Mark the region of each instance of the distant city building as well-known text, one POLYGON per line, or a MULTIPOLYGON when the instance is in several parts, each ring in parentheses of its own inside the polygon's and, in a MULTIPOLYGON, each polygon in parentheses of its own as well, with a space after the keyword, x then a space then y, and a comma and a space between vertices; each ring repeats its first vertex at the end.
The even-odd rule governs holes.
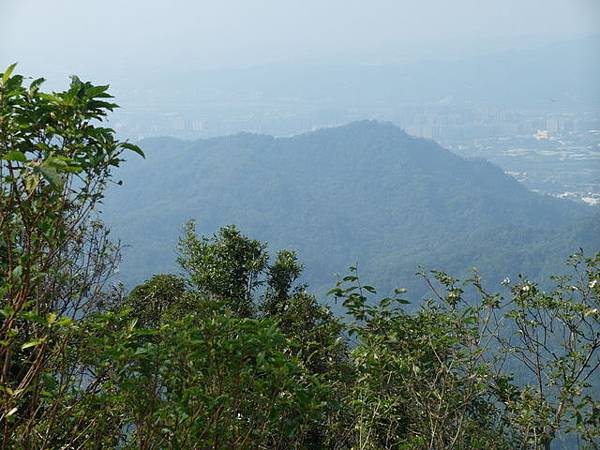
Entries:
POLYGON ((559 121, 560 120, 552 118, 548 118, 550 119, 546 119, 546 130, 550 133, 557 134, 560 130, 560 126, 559 121))
POLYGON ((191 123, 191 129, 194 131, 201 131, 205 128, 204 127, 202 120, 192 120, 191 123))

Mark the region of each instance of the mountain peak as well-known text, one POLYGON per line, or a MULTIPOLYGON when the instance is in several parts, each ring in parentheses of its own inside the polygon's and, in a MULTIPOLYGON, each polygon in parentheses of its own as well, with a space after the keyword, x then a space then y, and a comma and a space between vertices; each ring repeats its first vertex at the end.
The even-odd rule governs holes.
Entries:
POLYGON ((381 135, 401 137, 405 138, 410 137, 404 130, 395 124, 389 121, 383 121, 366 119, 364 120, 359 120, 344 124, 321 128, 310 132, 294 136, 297 137, 311 135, 336 135, 347 134, 355 135, 359 132, 365 136, 381 135))
MULTIPOLYGON (((404 285, 406 274, 414 274, 417 265, 443 266, 462 273, 474 264, 485 273, 506 275, 505 268, 512 268, 516 272, 545 264, 544 258, 536 252, 550 240, 558 248, 565 248, 562 227, 571 229, 589 213, 578 205, 532 193, 492 163, 462 158, 430 140, 412 137, 390 122, 363 120, 290 137, 279 137, 245 133, 189 143, 165 140, 147 159, 132 161, 122 173, 127 189, 116 188, 110 191, 112 210, 107 212, 116 235, 133 248, 128 253, 130 264, 127 269, 141 278, 148 273, 171 270, 164 259, 147 272, 135 261, 152 261, 157 242, 164 242, 163 255, 176 245, 179 227, 190 218, 197 218, 201 231, 210 233, 221 226, 234 223, 248 234, 272 243, 274 247, 297 249, 310 268, 306 276, 319 286, 331 282, 330 273, 340 272, 359 259, 366 275, 375 275, 382 266, 391 272, 389 280, 396 279, 404 285), (445 260, 443 255, 452 255, 452 261, 445 260), (532 250, 525 255, 523 248, 532 250)), ((568 242, 573 248, 590 246, 576 237, 568 242)))

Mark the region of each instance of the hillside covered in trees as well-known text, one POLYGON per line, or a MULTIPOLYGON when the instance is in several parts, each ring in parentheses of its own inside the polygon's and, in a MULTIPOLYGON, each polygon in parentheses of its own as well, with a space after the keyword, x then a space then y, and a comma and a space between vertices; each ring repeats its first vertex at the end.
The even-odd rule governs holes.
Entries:
POLYGON ((200 231, 209 234, 221 227, 234 223, 247 233, 278 248, 294 248, 306 265, 306 280, 323 293, 335 280, 335 273, 343 273, 348 265, 358 263, 363 274, 386 289, 401 285, 417 295, 424 294, 423 283, 413 276, 420 266, 439 267, 463 276, 475 265, 492 283, 525 272, 537 280, 557 271, 574 248, 600 248, 600 221, 593 208, 532 193, 488 161, 463 159, 431 141, 411 137, 390 123, 364 121, 287 138, 243 134, 190 142, 167 138, 143 140, 146 160, 132 160, 115 174, 125 185, 109 190, 104 209, 114 234, 127 245, 120 274, 129 285, 139 282, 155 272, 175 270, 175 247, 183 223, 194 218, 200 231))

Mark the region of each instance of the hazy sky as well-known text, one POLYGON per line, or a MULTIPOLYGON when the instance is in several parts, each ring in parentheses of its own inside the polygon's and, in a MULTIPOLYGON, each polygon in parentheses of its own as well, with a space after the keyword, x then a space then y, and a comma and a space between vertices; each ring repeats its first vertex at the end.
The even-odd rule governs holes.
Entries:
POLYGON ((148 68, 167 70, 202 68, 310 60, 351 59, 384 62, 404 57, 423 55, 427 57, 444 56, 491 49, 525 46, 529 43, 576 38, 600 32, 600 0, 296 0, 167 0, 0 0, 0 63, 4 65, 19 60, 22 72, 63 71, 67 73, 93 71, 104 73, 142 70, 148 68))

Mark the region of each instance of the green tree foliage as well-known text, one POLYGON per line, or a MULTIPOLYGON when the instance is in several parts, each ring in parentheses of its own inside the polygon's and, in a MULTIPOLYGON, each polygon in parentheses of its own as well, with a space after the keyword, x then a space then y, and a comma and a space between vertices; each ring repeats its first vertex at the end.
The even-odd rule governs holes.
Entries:
POLYGON ((283 250, 277 253, 276 261, 268 268, 267 281, 269 289, 264 301, 263 310, 268 314, 272 314, 281 309, 283 305, 288 298, 293 284, 301 274, 303 270, 303 266, 298 261, 295 251, 283 250))
POLYGON ((307 428, 306 437, 313 447, 320 447, 327 444, 338 445, 346 439, 348 434, 342 405, 348 394, 346 385, 351 373, 347 343, 343 334, 345 325, 326 307, 319 304, 314 296, 306 292, 306 285, 294 285, 303 270, 294 251, 286 250, 279 251, 273 263, 269 265, 267 245, 244 236, 234 226, 224 227, 212 236, 197 236, 193 224, 189 223, 179 244, 180 256, 178 260, 189 275, 190 290, 187 296, 196 300, 195 304, 188 303, 182 306, 189 312, 215 302, 237 316, 261 318, 265 320, 274 320, 278 328, 287 338, 288 352, 296 357, 307 371, 317 377, 320 383, 327 387, 327 401, 321 418, 307 428))
POLYGON ((536 284, 525 278, 521 279, 511 287, 510 309, 505 316, 507 323, 504 328, 516 331, 510 334, 499 334, 498 342, 502 349, 514 358, 513 366, 519 369, 519 376, 528 383, 515 386, 510 384, 502 385, 502 399, 511 420, 531 445, 549 449, 552 442, 565 430, 578 434, 588 442, 598 445, 600 436, 600 412, 598 372, 600 365, 600 253, 590 258, 578 252, 568 260, 574 275, 555 277, 556 286, 551 292, 545 292, 536 284))
POLYGON ((111 377, 99 380, 101 391, 115 391, 104 407, 107 411, 120 411, 115 424, 125 430, 120 437, 125 447, 150 449, 169 448, 250 448, 259 443, 264 448, 286 448, 297 446, 302 440, 302 431, 318 414, 321 404, 321 388, 295 359, 286 354, 286 339, 272 322, 233 317, 217 309, 211 312, 205 309, 201 318, 192 314, 181 320, 174 320, 152 332, 137 327, 118 327, 116 336, 99 335, 87 342, 95 353, 87 362, 96 373, 110 367, 111 377))
POLYGON ((329 308, 319 303, 315 297, 307 292, 307 285, 293 285, 302 272, 303 268, 294 251, 283 250, 278 253, 274 262, 267 270, 267 287, 261 307, 261 314, 276 320, 281 331, 288 337, 292 352, 297 355, 310 372, 319 376, 321 381, 327 388, 326 405, 320 421, 307 432, 312 448, 331 448, 349 446, 352 438, 350 415, 348 401, 350 393, 349 384, 353 377, 353 370, 350 359, 348 343, 345 337, 345 327, 339 318, 335 317, 329 308))
POLYGON ((64 349, 63 333, 69 327, 70 319, 83 317, 91 311, 101 309, 114 295, 104 292, 103 287, 118 257, 117 248, 109 242, 105 228, 90 215, 101 199, 112 170, 121 163, 123 151, 130 150, 142 154, 137 146, 116 140, 113 130, 101 126, 102 119, 117 106, 109 101, 108 86, 95 86, 73 77, 68 90, 51 94, 40 91, 43 79, 32 80, 27 86, 22 76, 13 74, 15 66, 11 65, 0 77, 0 312, 3 318, 0 330, 0 388, 2 399, 0 413, 5 449, 19 424, 27 427, 46 412, 40 409, 45 371, 56 368, 57 358, 64 349))
POLYGON ((258 241, 247 238, 240 233, 235 226, 223 227, 215 236, 199 238, 196 234, 193 221, 186 225, 184 236, 179 243, 179 264, 188 272, 190 281, 198 290, 218 300, 226 301, 234 313, 242 317, 250 317, 253 313, 253 296, 256 290, 263 282, 261 275, 267 266, 268 255, 263 244, 258 241))
POLYGON ((368 301, 368 296, 377 293, 373 287, 361 285, 354 267, 352 273, 339 282, 337 287, 331 291, 344 305, 354 320, 348 330, 357 337, 357 344, 351 354, 356 373, 351 402, 353 408, 356 432, 356 448, 365 449, 394 448, 470 448, 513 448, 512 437, 504 431, 496 406, 492 387, 496 373, 485 357, 490 342, 486 335, 489 330, 489 309, 483 306, 473 307, 466 304, 461 298, 462 290, 454 286, 456 281, 441 273, 435 273, 447 289, 446 293, 424 303, 416 312, 409 313, 402 307, 409 302, 402 297, 404 290, 396 290, 395 295, 374 303, 368 301))
POLYGON ((356 448, 515 448, 548 449, 557 438, 572 447, 599 448, 598 377, 600 365, 600 330, 599 315, 600 253, 589 259, 579 252, 568 260, 576 275, 555 277, 556 287, 550 292, 544 292, 534 283, 524 278, 512 286, 508 297, 485 291, 478 275, 462 283, 442 272, 421 273, 434 296, 415 311, 407 313, 401 289, 393 297, 374 302, 367 297, 376 293, 373 287, 361 285, 355 269, 330 292, 344 304, 354 321, 348 330, 358 338, 352 354, 356 380, 352 397, 357 434, 356 448), (466 289, 470 289, 469 301, 465 300, 466 289))
POLYGON ((186 300, 186 289, 185 280, 175 275, 167 274, 154 275, 150 280, 149 280, 133 289, 129 294, 125 303, 132 311, 132 317, 135 317, 142 328, 155 328, 160 326, 166 318, 182 309, 188 310, 184 307, 186 300))

